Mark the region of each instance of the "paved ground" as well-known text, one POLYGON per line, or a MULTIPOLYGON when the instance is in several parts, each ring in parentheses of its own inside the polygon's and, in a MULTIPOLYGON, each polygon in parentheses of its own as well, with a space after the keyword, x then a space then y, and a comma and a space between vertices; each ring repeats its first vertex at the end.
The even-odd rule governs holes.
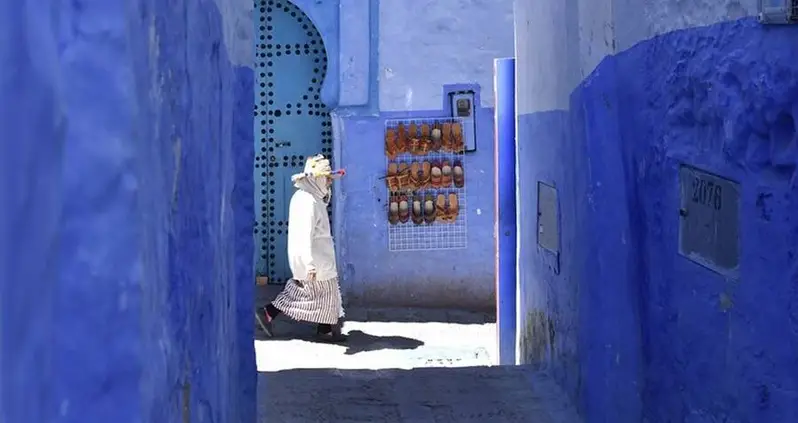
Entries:
POLYGON ((255 341, 259 373, 259 423, 352 423, 356 422, 463 423, 578 423, 577 418, 552 380, 545 375, 524 367, 493 366, 496 358, 495 325, 487 314, 448 311, 408 310, 351 310, 344 331, 350 334, 350 342, 346 347, 312 342, 314 327, 281 320, 275 326, 277 339, 255 341))
MULTIPOLYGON (((302 368, 375 369, 395 368, 404 369, 423 367, 439 367, 492 365, 496 359, 495 324, 485 322, 490 316, 461 314, 450 318, 469 321, 474 324, 462 324, 438 322, 419 323, 411 320, 422 319, 424 312, 380 310, 382 311, 351 311, 347 318, 360 321, 347 320, 343 331, 349 334, 348 345, 332 345, 313 342, 315 326, 298 324, 278 318, 275 322, 276 339, 256 341, 257 365, 260 372, 302 368)), ((438 320, 446 319, 445 313, 438 320)))
POLYGON ((491 367, 443 368, 424 368, 408 370, 295 370, 261 374, 265 388, 261 391, 260 422, 308 423, 319 422, 352 423, 357 422, 404 423, 574 423, 578 421, 552 381, 545 376, 517 367, 491 367))

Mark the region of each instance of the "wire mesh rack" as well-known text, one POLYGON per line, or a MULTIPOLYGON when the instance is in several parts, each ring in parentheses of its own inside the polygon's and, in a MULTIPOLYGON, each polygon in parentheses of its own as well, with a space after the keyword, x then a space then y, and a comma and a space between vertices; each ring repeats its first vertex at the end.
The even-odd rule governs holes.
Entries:
MULTIPOLYGON (((424 167, 443 169, 448 165, 450 183, 445 186, 414 186, 393 190, 385 184, 389 199, 385 217, 388 221, 388 247, 391 252, 462 249, 467 247, 467 181, 468 165, 462 152, 454 152, 441 150, 419 155, 403 152, 390 159, 386 153, 386 175, 392 165, 402 173, 412 171, 414 163, 423 176, 424 167), (453 195, 457 202, 456 218, 450 214, 448 220, 440 211, 439 202, 450 210, 453 195), (397 212, 397 208, 409 211, 410 218, 406 217, 404 222, 391 223, 390 215, 397 212), (464 182, 460 188, 455 185, 453 175, 454 169, 459 166, 464 182), (437 216, 434 220, 429 217, 429 200, 436 209, 437 216), (421 215, 426 218, 423 222, 419 222, 421 215)), ((388 119, 385 124, 386 141, 388 131, 407 131, 413 127, 423 137, 424 128, 435 134, 435 128, 448 128, 454 125, 462 125, 462 119, 454 118, 428 118, 424 119, 388 119)))

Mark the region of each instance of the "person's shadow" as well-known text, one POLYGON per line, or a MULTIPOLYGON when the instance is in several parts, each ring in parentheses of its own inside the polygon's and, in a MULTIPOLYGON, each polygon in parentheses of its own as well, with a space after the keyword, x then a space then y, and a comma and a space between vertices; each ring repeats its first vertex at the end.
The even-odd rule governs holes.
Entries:
MULTIPOLYGON (((345 355, 352 355, 365 352, 384 350, 413 350, 425 344, 422 340, 400 336, 382 336, 372 335, 359 330, 352 330, 348 333, 348 342, 339 345, 346 348, 345 355)), ((326 343, 315 338, 315 329, 314 325, 303 324, 285 319, 277 319, 275 323, 276 336, 267 338, 257 325, 255 333, 255 340, 283 340, 294 339, 317 343, 326 343)))
POLYGON ((413 350, 424 345, 423 341, 416 339, 399 336, 379 336, 368 334, 359 330, 348 331, 348 342, 345 344, 347 348, 344 355, 352 355, 365 352, 384 350, 413 350))

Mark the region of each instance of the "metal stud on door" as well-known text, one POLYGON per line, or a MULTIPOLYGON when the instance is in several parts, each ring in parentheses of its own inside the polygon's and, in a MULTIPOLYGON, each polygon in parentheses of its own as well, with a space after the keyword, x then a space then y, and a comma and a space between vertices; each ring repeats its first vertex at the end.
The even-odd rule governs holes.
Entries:
POLYGON ((284 0, 260 0, 255 3, 256 25, 256 40, 255 147, 256 155, 254 172, 256 204, 260 206, 255 225, 256 274, 269 277, 269 283, 283 283, 291 277, 286 254, 286 236, 288 224, 288 205, 294 190, 291 181, 291 176, 302 171, 306 157, 320 153, 331 156, 332 148, 332 130, 328 110, 320 99, 321 86, 326 73, 327 59, 321 36, 308 17, 292 3, 284 0))

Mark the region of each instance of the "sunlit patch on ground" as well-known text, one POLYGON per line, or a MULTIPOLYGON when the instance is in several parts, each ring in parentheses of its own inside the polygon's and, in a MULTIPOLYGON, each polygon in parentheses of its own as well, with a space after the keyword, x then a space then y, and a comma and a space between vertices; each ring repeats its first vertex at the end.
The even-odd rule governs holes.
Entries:
MULTIPOLYGON (((495 364, 496 352, 495 323, 485 322, 491 318, 479 313, 460 313, 449 316, 454 320, 474 323, 414 322, 405 320, 422 320, 424 311, 412 310, 408 311, 383 311, 373 317, 383 321, 393 317, 400 322, 370 321, 347 321, 343 331, 349 335, 349 342, 345 345, 333 345, 313 342, 314 327, 279 318, 275 322, 275 338, 266 340, 256 340, 257 369, 262 372, 302 368, 377 369, 406 369, 422 367, 450 367, 487 366, 495 364)), ((368 312, 355 310, 349 314, 351 319, 366 320, 368 312)), ((430 315, 430 319, 443 320, 448 317, 430 315)), ((430 310, 430 314, 440 312, 430 310)))

